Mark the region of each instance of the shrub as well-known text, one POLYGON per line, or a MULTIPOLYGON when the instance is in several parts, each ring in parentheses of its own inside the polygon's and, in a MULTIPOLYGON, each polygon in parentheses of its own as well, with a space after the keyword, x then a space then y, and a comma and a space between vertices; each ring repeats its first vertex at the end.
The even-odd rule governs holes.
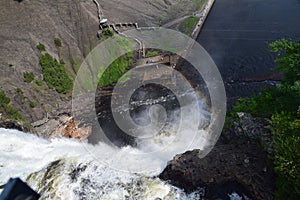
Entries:
POLYGON ((23 74, 24 80, 25 82, 30 83, 34 80, 34 74, 31 72, 24 72, 23 74))
POLYGON ((73 83, 72 79, 68 76, 67 72, 65 71, 64 62, 59 62, 55 59, 51 57, 52 56, 47 53, 45 54, 40 56, 40 63, 42 67, 43 77, 45 81, 50 89, 54 88, 58 93, 62 93, 65 94, 69 92, 70 92, 73 87, 73 83))
POLYGON ((37 46, 37 49, 41 51, 45 51, 46 50, 44 45, 41 43, 40 42, 37 46))
POLYGON ((300 139, 300 119, 288 113, 282 112, 282 113, 273 115, 271 124, 273 136, 274 148, 275 148, 274 157, 275 170, 278 175, 277 185, 278 189, 276 193, 276 199, 298 199, 300 196, 300 139))
POLYGON ((54 42, 57 47, 61 47, 62 45, 62 43, 60 39, 58 38, 54 38, 54 42))
POLYGON ((276 70, 283 72, 283 81, 273 89, 269 89, 252 98, 246 98, 240 99, 234 108, 235 111, 240 111, 249 112, 255 115, 265 117, 271 117, 271 125, 273 137, 274 149, 274 158, 275 170, 278 176, 277 183, 276 199, 299 199, 300 195, 300 122, 300 43, 295 43, 289 40, 281 39, 270 44, 271 50, 277 54, 279 58, 275 60, 277 64, 276 70))
POLYGON ((31 108, 35 108, 36 106, 35 102, 31 101, 30 100, 29 104, 31 108))
POLYGON ((19 111, 12 106, 8 105, 10 102, 10 98, 5 95, 4 91, 0 90, 0 113, 2 113, 4 117, 9 118, 7 119, 18 120, 22 120, 21 113, 20 115, 19 111))
POLYGON ((104 29, 102 33, 104 36, 111 37, 115 34, 114 33, 113 31, 109 29, 105 29, 105 31, 104 29))
POLYGON ((5 95, 4 91, 0 90, 0 105, 5 105, 10 103, 10 98, 5 95))
POLYGON ((36 85, 41 86, 45 85, 44 84, 41 80, 37 80, 35 81, 36 85))
POLYGON ((23 94, 23 92, 21 88, 17 88, 16 91, 17 93, 22 94, 23 94))

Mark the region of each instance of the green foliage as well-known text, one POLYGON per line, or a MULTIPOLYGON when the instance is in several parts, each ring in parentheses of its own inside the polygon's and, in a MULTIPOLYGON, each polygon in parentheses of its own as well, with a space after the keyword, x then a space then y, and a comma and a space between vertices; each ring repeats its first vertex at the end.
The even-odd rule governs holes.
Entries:
POLYGON ((23 92, 21 88, 17 88, 16 91, 17 93, 22 94, 23 94, 23 92))
POLYGON ((25 82, 30 83, 34 80, 34 74, 31 72, 24 72, 23 74, 24 80, 25 82))
POLYGON ((65 71, 64 62, 59 62, 55 59, 51 57, 52 56, 47 53, 45 54, 40 56, 40 63, 42 67, 43 77, 49 88, 51 89, 53 88, 59 93, 68 94, 66 93, 70 92, 73 87, 73 82, 72 80, 65 71))
POLYGON ((206 0, 201 0, 202 1, 199 0, 194 0, 194 2, 196 5, 197 7, 198 5, 198 9, 196 10, 200 11, 205 3, 206 3, 206 0), (200 3, 198 2, 200 1, 200 3))
POLYGON ((37 80, 35 81, 36 85, 41 86, 45 85, 44 84, 41 80, 37 80))
POLYGON ((74 72, 76 72, 77 73, 79 69, 82 62, 81 58, 77 57, 71 57, 71 64, 73 68, 74 72))
POLYGON ((4 91, 0 90, 0 113, 2 113, 4 117, 5 117, 12 120, 22 120, 22 118, 18 110, 14 108, 15 107, 9 105, 10 101, 10 98, 5 95, 4 91))
POLYGON ((159 55, 159 52, 157 51, 147 51, 146 55, 145 56, 146 58, 155 56, 159 55))
POLYGON ((113 62, 112 63, 104 72, 102 70, 102 74, 103 73, 101 77, 99 77, 99 86, 101 87, 117 82, 122 76, 126 71, 127 68, 133 65, 132 56, 134 55, 130 52, 119 58, 113 62))
POLYGON ((35 102, 31 101, 30 100, 29 104, 31 108, 35 108, 36 106, 35 102))
POLYGON ((283 84, 293 85, 295 82, 300 80, 300 43, 295 43, 290 40, 282 39, 281 39, 270 44, 270 46, 271 50, 279 56, 280 56, 276 61, 278 64, 276 68, 279 71, 283 72, 283 84))
POLYGON ((238 101, 234 108, 236 112, 240 111, 247 112, 257 116, 267 117, 271 117, 271 124, 273 136, 274 148, 274 158, 275 170, 278 175, 277 184, 278 189, 276 193, 276 199, 300 199, 300 113, 300 43, 295 43, 289 40, 281 39, 270 44, 270 49, 280 57, 274 61, 278 64, 276 70, 283 72, 283 81, 273 89, 269 89, 264 91, 259 95, 252 98, 243 98, 238 101))
POLYGON ((10 103, 10 98, 5 95, 4 91, 0 90, 0 105, 5 105, 10 103))
POLYGON ((191 35, 192 32, 198 20, 199 19, 195 16, 190 16, 190 17, 181 23, 179 27, 179 30, 183 33, 187 35, 191 35))
POLYGON ((60 39, 58 38, 54 38, 54 42, 57 47, 61 47, 62 45, 62 43, 60 39))
POLYGON ((102 87, 111 84, 116 83, 118 80, 122 82, 128 80, 128 77, 124 77, 124 79, 119 80, 124 74, 128 68, 132 66, 133 64, 133 54, 131 51, 131 42, 129 39, 121 37, 116 37, 116 40, 119 46, 115 48, 111 48, 110 50, 115 52, 113 53, 119 52, 124 50, 129 53, 126 53, 122 56, 116 60, 112 61, 111 65, 105 70, 100 70, 100 74, 99 72, 98 77, 99 83, 98 81, 98 86, 102 87))
POLYGON ((45 51, 46 50, 44 45, 41 43, 40 42, 37 46, 37 49, 41 51, 45 51))
POLYGON ((279 114, 275 114, 272 118, 271 126, 272 126, 273 139, 275 150, 274 154, 274 158, 275 170, 278 175, 277 186, 278 184, 278 189, 276 193, 276 199, 299 199, 300 195, 300 137, 300 116, 296 117, 289 113, 283 112, 279 114))
POLYGON ((104 31, 103 29, 103 33, 102 31, 103 36, 110 37, 114 36, 114 32, 113 31, 109 29, 105 29, 104 31))

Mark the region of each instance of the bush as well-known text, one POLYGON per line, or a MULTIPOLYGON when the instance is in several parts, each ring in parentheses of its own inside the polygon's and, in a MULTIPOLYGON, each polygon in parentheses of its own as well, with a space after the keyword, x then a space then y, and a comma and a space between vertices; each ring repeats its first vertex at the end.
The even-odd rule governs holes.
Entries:
POLYGON ((47 53, 45 54, 40 56, 40 63, 42 67, 43 77, 45 81, 50 89, 54 88, 58 93, 62 93, 65 94, 69 92, 70 92, 73 87, 73 83, 72 79, 68 76, 67 72, 65 71, 64 62, 59 62, 55 59, 51 57, 52 56, 47 53))
POLYGON ((278 175, 277 185, 278 189, 276 193, 276 199, 299 199, 300 195, 300 138, 300 119, 288 113, 282 112, 283 113, 273 115, 271 124, 273 136, 274 148, 275 148, 274 157, 275 170, 278 175))
POLYGON ((102 34, 105 36, 110 37, 114 36, 114 32, 113 31, 109 29, 104 29, 106 30, 103 30, 102 34))
POLYGON ((4 91, 0 90, 0 105, 5 105, 10 103, 10 98, 5 95, 4 91))
POLYGON ((10 98, 5 95, 4 91, 0 90, 0 113, 2 113, 4 117, 5 117, 12 120, 22 120, 22 118, 18 110, 13 107, 7 104, 11 103, 10 102, 10 98))
POLYGON ((37 49, 41 51, 45 51, 46 50, 44 45, 41 43, 40 42, 37 46, 37 49))
POLYGON ((31 101, 30 100, 29 104, 31 108, 35 108, 36 106, 35 102, 31 101))
POLYGON ((30 83, 34 80, 34 74, 31 72, 24 72, 23 74, 24 80, 25 82, 30 83))
POLYGON ((16 91, 17 93, 22 94, 23 94, 23 92, 21 88, 17 88, 16 91))
POLYGON ((36 85, 41 86, 45 85, 44 84, 41 80, 37 80, 35 81, 36 85))
POLYGON ((62 45, 62 43, 60 39, 58 38, 54 38, 54 42, 57 47, 61 47, 62 45))

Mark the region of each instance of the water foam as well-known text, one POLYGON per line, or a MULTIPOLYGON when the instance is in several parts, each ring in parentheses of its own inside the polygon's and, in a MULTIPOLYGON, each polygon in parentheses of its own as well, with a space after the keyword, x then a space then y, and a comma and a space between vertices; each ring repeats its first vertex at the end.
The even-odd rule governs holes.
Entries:
POLYGON ((86 144, 73 140, 61 138, 53 139, 49 141, 29 134, 14 130, 0 129, 0 184, 5 184, 10 177, 20 177, 25 180, 37 191, 42 194, 42 199, 153 199, 157 198, 164 199, 196 199, 201 194, 195 193, 188 195, 182 191, 154 177, 160 173, 164 166, 164 160, 155 159, 146 157, 144 160, 140 160, 141 167, 152 166, 148 172, 142 174, 130 173, 131 160, 123 156, 129 152, 139 153, 140 150, 129 147, 121 149, 117 149, 102 143, 96 146, 86 144), (108 165, 97 161, 93 156, 86 151, 87 145, 89 149, 97 150, 108 162, 113 162, 122 165, 127 165, 129 168, 127 172, 116 170, 108 165), (116 154, 114 158, 109 157, 112 153, 116 154))

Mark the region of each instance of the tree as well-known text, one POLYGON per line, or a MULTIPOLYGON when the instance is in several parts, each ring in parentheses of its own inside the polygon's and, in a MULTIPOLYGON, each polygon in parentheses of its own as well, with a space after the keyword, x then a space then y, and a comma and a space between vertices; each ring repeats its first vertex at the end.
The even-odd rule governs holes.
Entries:
POLYGON ((283 80, 275 88, 266 90, 259 95, 252 98, 241 98, 234 108, 235 112, 245 111, 258 116, 271 117, 271 125, 273 137, 274 151, 274 160, 275 170, 278 176, 277 181, 276 199, 300 199, 300 125, 300 43, 294 42, 290 40, 282 39, 269 44, 272 51, 279 57, 274 61, 278 64, 275 69, 283 73, 283 80))

